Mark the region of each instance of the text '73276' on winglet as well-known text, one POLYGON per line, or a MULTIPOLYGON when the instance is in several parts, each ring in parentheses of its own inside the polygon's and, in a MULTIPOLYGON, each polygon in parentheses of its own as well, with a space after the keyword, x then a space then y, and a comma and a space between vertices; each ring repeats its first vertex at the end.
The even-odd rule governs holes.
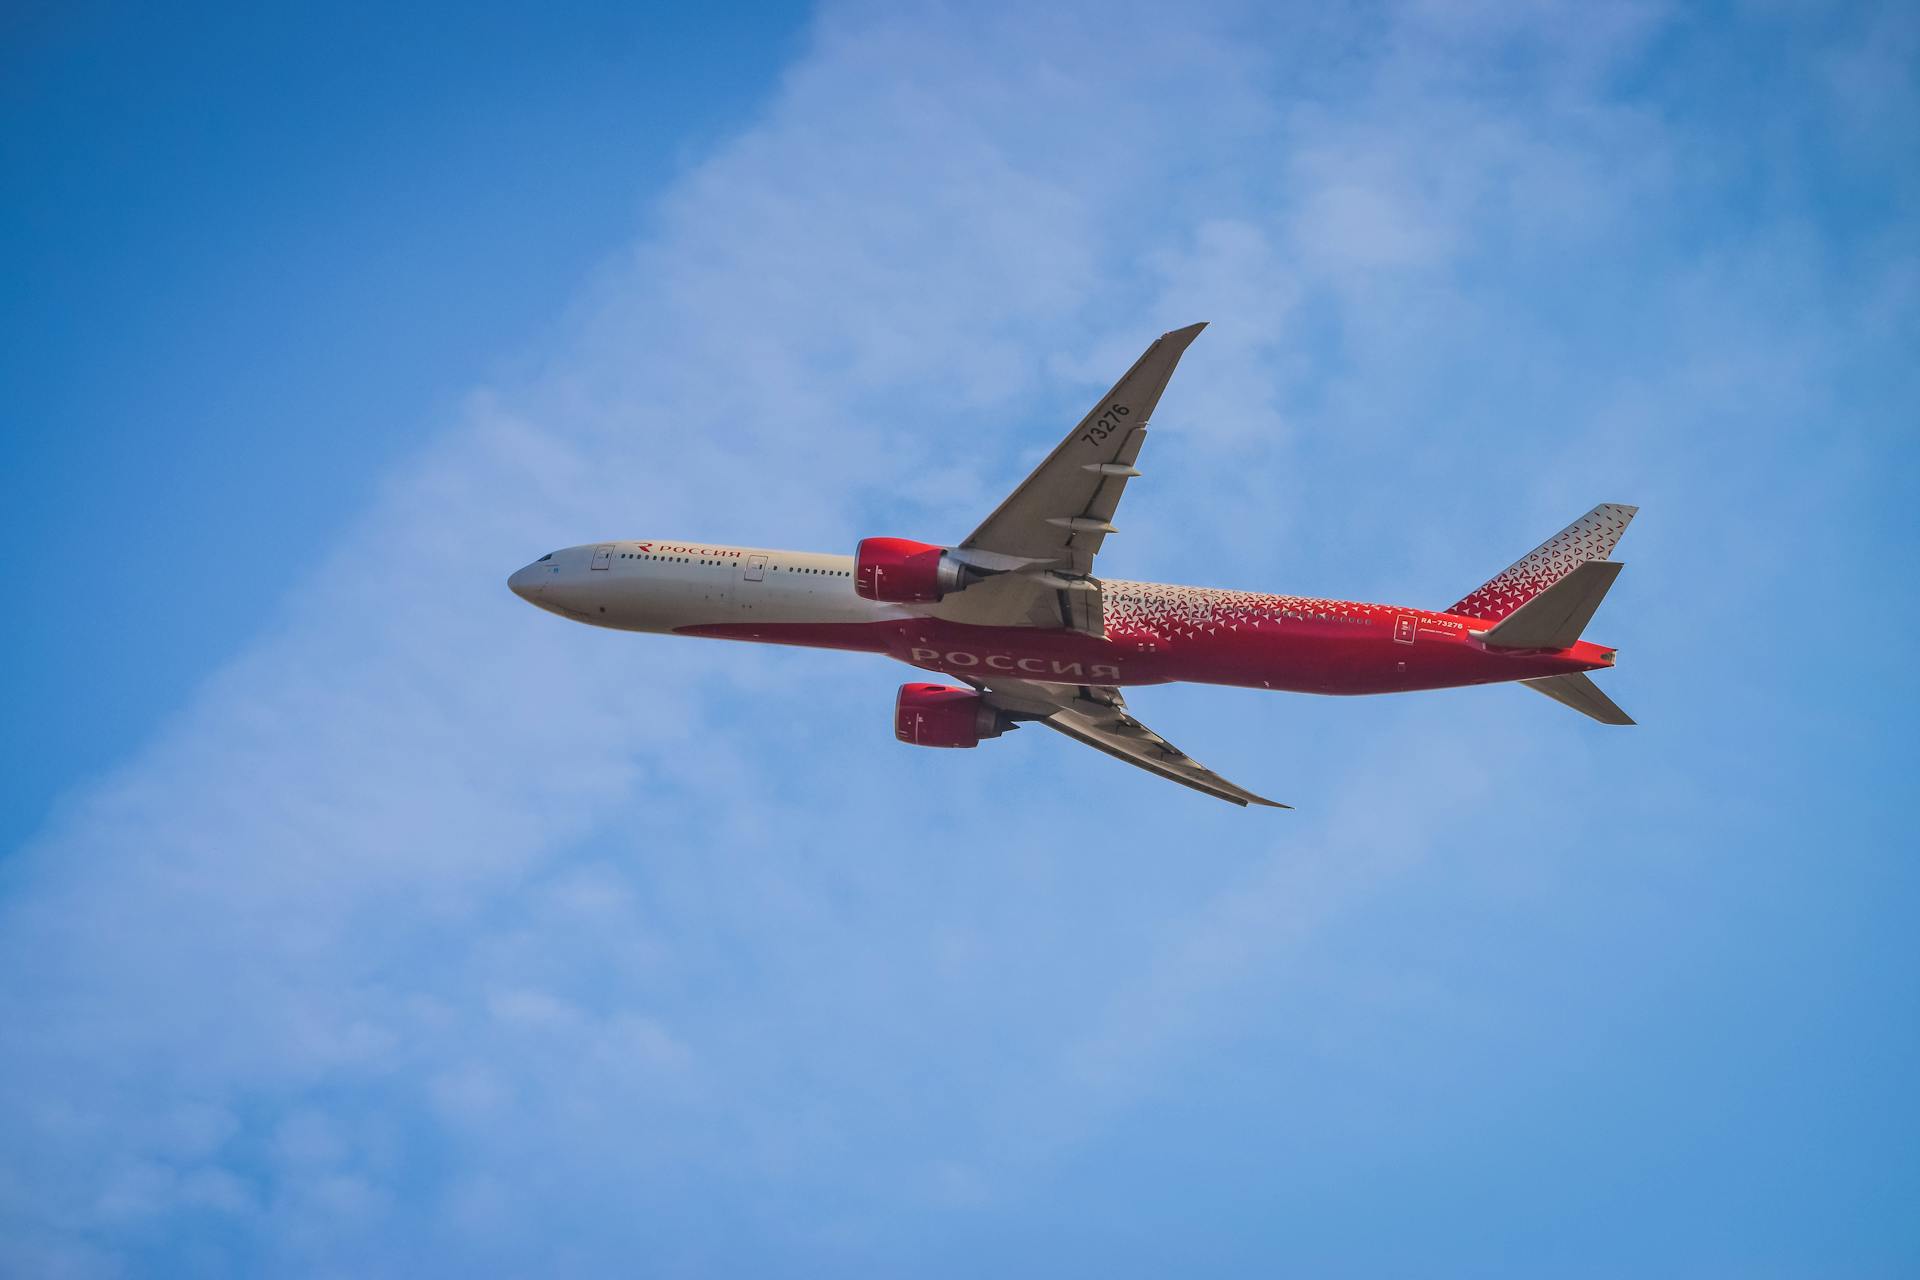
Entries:
POLYGON ((1127 686, 1187 681, 1322 694, 1386 693, 1516 680, 1605 724, 1633 723, 1585 674, 1614 664, 1615 650, 1580 637, 1621 567, 1608 559, 1637 508, 1603 503, 1445 610, 1118 580, 1095 576, 1095 563, 1140 456, 1151 416, 1182 354, 1205 326, 1198 324, 1162 335, 1036 469, 968 536, 954 544, 871 536, 849 556, 669 539, 607 541, 554 551, 510 575, 509 587, 522 598, 556 614, 601 627, 880 653, 945 678, 902 685, 895 706, 895 736, 920 747, 972 747, 1024 722, 1036 722, 1175 782, 1238 804, 1276 805, 1205 768, 1130 715, 1120 691, 1127 686))

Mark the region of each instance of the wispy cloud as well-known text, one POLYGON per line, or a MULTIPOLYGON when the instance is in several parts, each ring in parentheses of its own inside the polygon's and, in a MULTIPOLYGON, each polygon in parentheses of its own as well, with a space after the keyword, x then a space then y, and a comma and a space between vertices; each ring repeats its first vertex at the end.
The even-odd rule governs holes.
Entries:
MULTIPOLYGON (((1435 1019, 1478 1017, 1417 963, 1371 980, 1315 964, 1316 938, 1419 871, 1432 848, 1506 894, 1552 896, 1508 837, 1609 823, 1591 740, 1513 690, 1340 706, 1189 689, 1142 694, 1143 712, 1223 771, 1306 803, 1302 815, 1262 824, 1032 734, 934 761, 895 749, 884 726, 894 669, 879 660, 620 636, 563 626, 506 595, 504 572, 552 545, 657 532, 831 548, 867 533, 963 533, 1151 335, 1194 318, 1216 322, 1180 372, 1110 557, 1123 573, 1445 600, 1593 500, 1698 500, 1699 519, 1765 537, 1766 515, 1713 492, 1723 414, 1771 415, 1775 397, 1831 398, 1825 376, 1855 336, 1887 346, 1913 325, 1912 279, 1870 311, 1833 304, 1813 333, 1788 314, 1820 291, 1808 233, 1783 213, 1696 247, 1687 210, 1709 200, 1687 166, 1728 124, 1649 101, 1673 22, 1655 10, 1423 9, 1345 15, 1062 11, 1040 16, 858 5, 827 10, 755 125, 691 170, 583 294, 567 339, 525 385, 475 392, 460 423, 384 483, 365 520, 172 727, 10 862, 0 932, 0 1014, 11 1085, 0 1104, 8 1265, 21 1269, 355 1272, 792 1268, 912 1257, 919 1215, 993 1213, 1178 1078, 1200 1049, 1275 1033, 1265 1010, 1385 1072, 1396 1042, 1337 1047, 1344 1004, 1408 982, 1435 1019)), ((1673 596, 1705 554, 1654 533, 1672 568, 1637 567, 1644 615, 1685 629, 1673 596)), ((1653 626, 1620 612, 1609 634, 1659 650, 1653 626)), ((1740 599, 1706 593, 1702 628, 1738 614, 1740 599)), ((1771 581, 1749 545, 1736 572, 1771 581)))

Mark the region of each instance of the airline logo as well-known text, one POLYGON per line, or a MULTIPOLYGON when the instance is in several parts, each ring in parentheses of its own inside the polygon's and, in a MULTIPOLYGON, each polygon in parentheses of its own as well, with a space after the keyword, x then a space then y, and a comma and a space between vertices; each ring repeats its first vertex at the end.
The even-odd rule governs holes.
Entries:
POLYGON ((716 558, 737 559, 746 557, 749 553, 743 550, 692 544, 683 544, 649 541, 634 544, 641 554, 666 554, 716 558))
POLYGON ((916 646, 910 649, 910 661, 916 665, 932 665, 947 669, 978 669, 1035 676, 1069 676, 1079 679, 1119 679, 1121 670, 1114 664, 1081 662, 1077 660, 1022 657, 1001 653, 983 655, 969 651, 916 646))

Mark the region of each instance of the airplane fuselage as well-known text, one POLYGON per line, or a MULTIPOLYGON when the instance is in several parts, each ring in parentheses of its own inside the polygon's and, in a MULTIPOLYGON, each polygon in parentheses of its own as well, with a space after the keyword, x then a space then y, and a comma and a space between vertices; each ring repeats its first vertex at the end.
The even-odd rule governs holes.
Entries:
POLYGON ((871 652, 956 678, 1124 686, 1184 681, 1323 694, 1387 693, 1537 678, 1611 667, 1613 650, 1584 640, 1555 651, 1491 649, 1482 643, 1487 621, 1424 609, 1297 596, 1101 579, 1106 635, 968 620, 992 604, 992 580, 935 603, 904 605, 872 601, 856 593, 852 556, 644 539, 577 546, 555 553, 515 573, 509 584, 523 598, 561 616, 613 629, 871 652))

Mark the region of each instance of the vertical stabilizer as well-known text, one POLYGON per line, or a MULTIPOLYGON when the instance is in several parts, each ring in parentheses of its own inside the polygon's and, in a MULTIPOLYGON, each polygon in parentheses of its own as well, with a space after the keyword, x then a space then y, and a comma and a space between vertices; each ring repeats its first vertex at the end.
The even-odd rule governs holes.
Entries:
POLYGON ((1606 560, 1639 508, 1621 504, 1601 504, 1446 611, 1453 614, 1499 622, 1585 562, 1606 560))

